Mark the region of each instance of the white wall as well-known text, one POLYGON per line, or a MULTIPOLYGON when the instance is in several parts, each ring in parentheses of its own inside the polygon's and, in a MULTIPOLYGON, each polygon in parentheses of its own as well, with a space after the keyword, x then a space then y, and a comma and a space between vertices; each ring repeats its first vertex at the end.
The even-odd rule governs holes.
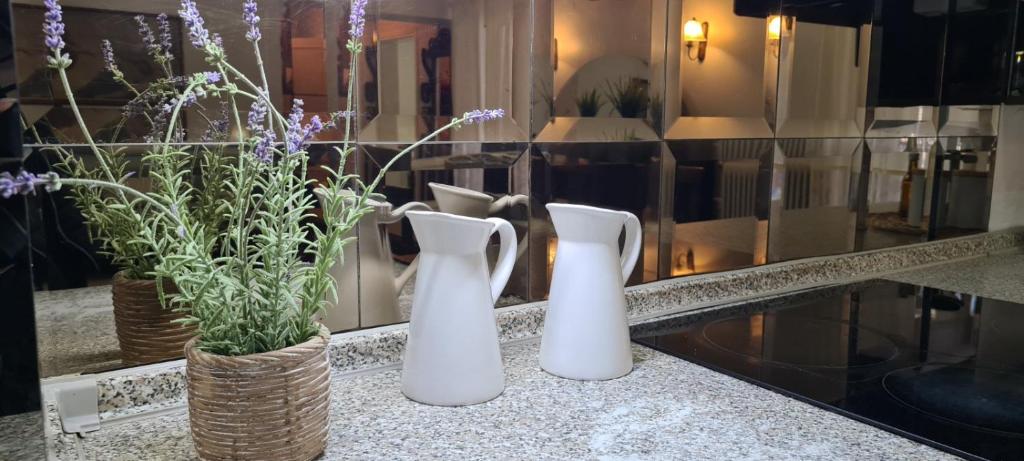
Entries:
POLYGON ((573 85, 567 86, 582 68, 596 59, 605 57, 618 56, 626 59, 631 58, 642 65, 647 75, 622 75, 613 68, 598 71, 602 75, 590 75, 588 81, 603 83, 608 80, 614 81, 626 77, 637 77, 651 79, 649 67, 651 60, 651 2, 644 0, 553 0, 554 37, 558 42, 558 68, 554 72, 553 93, 555 97, 556 113, 562 115, 576 114, 575 100, 579 92, 589 91, 593 88, 577 88, 573 85))
POLYGON ((857 46, 857 30, 853 28, 800 22, 798 17, 795 22, 791 40, 783 35, 779 78, 778 111, 778 135, 782 137, 857 137, 861 132, 866 91, 870 29, 866 27, 860 35, 861 47, 857 46), (858 48, 862 54, 858 62, 857 55, 858 48))
POLYGON ((1024 105, 1004 105, 1001 111, 999 136, 996 156, 989 229, 993 231, 1024 225, 1024 129, 1024 105))
MULTIPOLYGON (((683 0, 678 25, 670 29, 670 38, 680 42, 680 75, 679 86, 682 98, 681 112, 671 115, 729 117, 762 117, 764 110, 764 66, 766 23, 765 19, 736 16, 733 12, 733 0, 717 0, 687 1, 683 0), (687 48, 682 45, 681 25, 692 18, 709 23, 707 57, 704 62, 692 61, 686 57, 687 48)), ((696 48, 691 54, 696 55, 696 48)))

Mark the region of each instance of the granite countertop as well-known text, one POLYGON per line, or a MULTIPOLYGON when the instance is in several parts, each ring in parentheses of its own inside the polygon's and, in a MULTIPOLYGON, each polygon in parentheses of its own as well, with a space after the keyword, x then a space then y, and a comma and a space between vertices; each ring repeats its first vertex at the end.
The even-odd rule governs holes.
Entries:
MULTIPOLYGON (((537 303, 498 312, 508 386, 502 397, 478 406, 451 408, 427 406, 409 401, 401 394, 397 364, 405 343, 405 332, 400 326, 337 336, 332 340, 332 425, 326 459, 478 458, 483 459, 662 459, 666 458, 763 459, 957 459, 934 449, 671 356, 634 344, 635 371, 627 377, 605 382, 577 382, 551 376, 540 370, 537 361, 543 306, 537 303)), ((648 285, 628 293, 633 321, 664 315, 705 315, 724 303, 708 304, 721 293, 737 296, 777 293, 781 286, 790 292, 816 275, 833 283, 863 279, 873 274, 889 279, 975 293, 1009 301, 1024 302, 1024 284, 1020 284, 1024 258, 1019 249, 981 258, 970 240, 897 252, 849 256, 846 263, 825 259, 705 279, 697 277, 648 285), (914 269, 893 274, 887 267, 901 266, 914 269), (957 258, 968 257, 939 265, 930 261, 957 258)), ((48 449, 58 459, 194 459, 183 392, 184 377, 179 365, 169 365, 133 376, 100 378, 102 430, 78 437, 73 435, 48 436, 48 449)), ((59 434, 59 422, 50 421, 49 430, 59 434)), ((47 404, 48 419, 56 418, 56 411, 47 404)))
POLYGON ((938 265, 922 269, 915 269, 885 276, 886 279, 978 295, 983 297, 1024 304, 1024 254, 1017 252, 1013 253, 994 255, 938 265))
MULTIPOLYGON (((110 285, 102 285, 82 288, 52 291, 40 291, 35 293, 36 319, 38 336, 40 375, 46 377, 84 373, 95 373, 123 367, 114 321, 110 285)), ((415 284, 413 279, 404 288, 399 297, 400 318, 406 322, 410 315, 415 284)), ((509 294, 498 298, 496 308, 526 303, 525 299, 509 294)), ((402 272, 406 266, 396 263, 395 268, 397 274, 402 272)))
MULTIPOLYGON (((539 342, 534 340, 504 346, 507 386, 503 395, 482 405, 455 408, 437 407, 414 403, 401 395, 399 370, 337 378, 333 380, 330 441, 324 459, 825 459, 957 459, 926 446, 661 353, 634 344, 635 370, 624 378, 601 382, 578 382, 555 377, 538 369, 539 342)), ((161 416, 110 425, 80 440, 80 452, 86 460, 195 459, 185 408, 161 416)))

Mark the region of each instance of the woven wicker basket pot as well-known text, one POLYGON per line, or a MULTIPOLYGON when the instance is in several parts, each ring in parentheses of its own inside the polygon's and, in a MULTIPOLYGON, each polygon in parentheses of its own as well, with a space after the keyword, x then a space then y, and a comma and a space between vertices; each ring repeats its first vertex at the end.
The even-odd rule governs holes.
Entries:
MULTIPOLYGON (((152 280, 132 280, 119 271, 113 279, 112 296, 115 325, 123 362, 127 365, 145 364, 181 358, 186 342, 194 336, 194 327, 182 325, 173 321, 182 318, 182 314, 166 309, 161 305, 156 282, 152 280)), ((164 284, 164 295, 178 292, 170 281, 164 284)))
POLYGON ((264 460, 307 461, 318 457, 326 448, 328 431, 330 372, 327 349, 330 333, 322 325, 320 335, 304 343, 277 351, 244 356, 230 357, 206 353, 196 348, 196 339, 185 345, 189 411, 193 442, 200 458, 204 460, 264 460))

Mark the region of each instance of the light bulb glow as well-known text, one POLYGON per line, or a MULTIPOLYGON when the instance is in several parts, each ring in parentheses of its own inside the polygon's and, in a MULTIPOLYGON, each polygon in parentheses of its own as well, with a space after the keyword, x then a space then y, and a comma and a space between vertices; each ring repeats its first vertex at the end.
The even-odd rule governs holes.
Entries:
POLYGON ((703 42, 707 40, 704 31, 703 25, 694 18, 686 22, 684 26, 683 33, 684 41, 689 42, 703 42))
POLYGON ((781 36, 781 16, 770 16, 768 23, 768 33, 769 39, 774 40, 779 40, 781 36))

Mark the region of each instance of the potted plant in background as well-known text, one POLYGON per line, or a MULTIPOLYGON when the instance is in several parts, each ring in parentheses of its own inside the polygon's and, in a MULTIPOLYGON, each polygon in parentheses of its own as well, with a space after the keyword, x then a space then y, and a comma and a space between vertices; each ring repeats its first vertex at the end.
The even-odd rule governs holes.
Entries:
POLYGON ((596 89, 593 89, 576 98, 576 104, 581 117, 595 117, 604 104, 601 96, 596 89))
MULTIPOLYGON (((178 293, 162 300, 186 316, 180 322, 196 328, 196 336, 185 345, 191 430, 197 452, 202 459, 264 459, 309 460, 321 454, 327 443, 330 374, 327 353, 328 331, 315 321, 329 299, 338 299, 329 271, 351 238, 343 238, 372 208, 368 202, 390 167, 403 156, 447 130, 504 116, 501 109, 469 111, 397 154, 369 184, 341 169, 355 148, 350 141, 355 109, 352 84, 358 81, 356 59, 361 52, 367 0, 351 1, 348 48, 351 52, 348 107, 325 122, 315 116, 306 121, 298 99, 288 115, 278 112, 271 101, 259 47, 261 36, 256 1, 245 0, 242 15, 261 75, 255 81, 231 66, 217 35, 208 31, 194 0, 181 0, 181 13, 192 45, 203 52, 211 70, 186 76, 186 83, 162 109, 167 121, 163 139, 149 146, 146 157, 151 167, 152 191, 143 193, 126 186, 110 165, 100 165, 104 178, 60 178, 56 173, 0 175, 0 195, 27 194, 42 186, 52 191, 63 186, 101 191, 111 197, 98 213, 128 222, 139 233, 132 243, 146 249, 156 260, 151 273, 160 288, 165 280, 173 283, 178 293), (225 160, 224 194, 214 199, 226 225, 221 228, 207 224, 200 209, 188 205, 200 191, 189 180, 194 155, 190 149, 174 142, 184 107, 199 107, 204 98, 220 96, 227 101, 237 151, 225 160), (303 220, 313 210, 313 198, 307 194, 309 157, 305 148, 321 130, 336 124, 343 124, 344 140, 339 148, 339 168, 330 171, 320 197, 326 224, 322 230, 303 220)), ((64 80, 72 59, 63 51, 64 26, 58 0, 44 0, 47 10, 44 26, 49 64, 64 80)), ((83 131, 89 132, 69 90, 69 102, 83 131)), ((90 138, 90 149, 99 149, 90 138)))
MULTIPOLYGON (((156 209, 143 207, 135 209, 119 206, 125 199, 124 192, 85 187, 71 188, 70 195, 85 219, 91 240, 95 241, 119 270, 113 278, 112 301, 115 326, 123 364, 136 365, 180 358, 185 343, 194 336, 194 327, 175 321, 183 318, 182 313, 166 308, 160 299, 161 293, 174 295, 176 288, 169 280, 158 287, 153 273, 159 259, 154 251, 139 238, 142 227, 156 209)), ((127 80, 115 60, 113 47, 108 39, 101 43, 104 66, 114 81, 123 86, 133 97, 124 108, 122 121, 113 131, 110 141, 115 143, 120 137, 121 129, 130 116, 144 120, 150 131, 146 138, 149 142, 165 138, 168 120, 162 107, 177 96, 187 81, 174 73, 171 28, 167 15, 161 14, 156 17, 158 36, 142 14, 135 17, 147 53, 164 75, 141 88, 127 80)), ((219 198, 225 194, 223 187, 227 172, 223 144, 197 146, 183 178, 196 185, 194 194, 184 204, 202 216, 207 231, 214 232, 225 227, 223 208, 219 198)), ((137 171, 153 169, 149 156, 134 160, 122 149, 115 150, 96 145, 89 130, 83 129, 82 133, 90 148, 92 159, 85 158, 58 144, 43 148, 57 154, 60 160, 56 167, 62 174, 97 181, 115 181, 122 184, 137 171)), ((226 109, 218 119, 206 119, 208 127, 203 135, 204 142, 226 142, 228 124, 226 109)), ((66 73, 58 71, 58 77, 70 98, 76 117, 81 118, 66 73)), ((184 132, 178 129, 168 138, 177 142, 183 141, 184 132)), ((51 8, 47 14, 54 17, 49 28, 58 27, 57 10, 51 8)), ((45 144, 33 126, 26 126, 39 144, 45 144)), ((162 249, 167 242, 159 242, 162 249)))
POLYGON ((644 80, 636 78, 628 78, 626 79, 621 79, 615 82, 610 81, 606 82, 606 97, 613 105, 623 118, 645 118, 647 115, 650 99, 648 95, 648 83, 644 80))

